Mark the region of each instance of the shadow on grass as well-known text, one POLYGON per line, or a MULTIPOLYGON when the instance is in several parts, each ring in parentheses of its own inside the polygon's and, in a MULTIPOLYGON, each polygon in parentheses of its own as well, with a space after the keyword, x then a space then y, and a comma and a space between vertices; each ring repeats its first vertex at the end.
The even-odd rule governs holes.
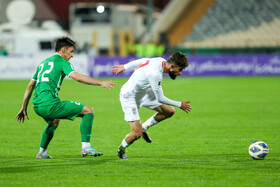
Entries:
POLYGON ((243 154, 215 154, 193 155, 179 154, 181 155, 135 155, 131 154, 131 157, 127 160, 120 159, 116 156, 108 155, 100 157, 87 157, 83 158, 73 155, 63 155, 59 158, 55 159, 38 160, 33 158, 10 159, 8 164, 2 163, 0 169, 0 173, 17 173, 36 172, 42 170, 54 171, 57 170, 62 170, 70 167, 78 169, 83 169, 84 166, 97 168, 101 164, 99 168, 108 167, 112 167, 112 168, 120 166, 124 168, 154 168, 169 169, 198 170, 207 170, 212 171, 216 170, 227 171, 254 171, 263 172, 268 170, 278 172, 279 162, 280 161, 270 158, 263 160, 257 161, 250 158, 250 157, 243 154))
POLYGON ((203 155, 168 155, 153 157, 155 156, 137 156, 131 157, 130 161, 124 163, 129 167, 135 167, 133 168, 139 167, 139 168, 144 166, 148 168, 176 169, 180 169, 191 170, 195 169, 200 170, 200 169, 207 170, 212 171, 210 170, 233 171, 241 171, 248 172, 252 171, 257 172, 280 172, 279 166, 280 168, 279 160, 274 158, 267 158, 263 160, 254 160, 248 156, 243 154, 205 154, 203 155))
POLYGON ((11 162, 11 164, 8 164, 13 166, 4 166, 0 167, 0 173, 4 174, 5 173, 24 173, 31 172, 48 169, 49 170, 54 170, 65 167, 69 167, 82 166, 86 165, 89 166, 93 165, 95 166, 104 164, 111 161, 116 160, 116 158, 110 157, 100 158, 102 157, 89 157, 89 156, 84 158, 78 157, 69 158, 63 159, 36 159, 32 158, 32 160, 30 159, 26 162, 25 163, 26 159, 15 159, 15 162, 11 162))

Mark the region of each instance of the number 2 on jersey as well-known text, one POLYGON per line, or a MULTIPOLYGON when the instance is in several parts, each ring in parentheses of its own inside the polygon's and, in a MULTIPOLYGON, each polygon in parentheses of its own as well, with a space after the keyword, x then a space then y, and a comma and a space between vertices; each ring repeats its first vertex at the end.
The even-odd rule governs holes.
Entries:
POLYGON ((49 78, 47 77, 45 77, 45 75, 50 73, 52 70, 54 65, 53 62, 49 62, 48 64, 50 67, 50 69, 48 69, 43 72, 41 71, 43 70, 44 64, 41 64, 40 66, 41 68, 38 74, 37 83, 39 83, 39 77, 41 76, 41 81, 44 82, 48 82, 49 80, 49 78), (42 77, 41 74, 42 73, 42 77))

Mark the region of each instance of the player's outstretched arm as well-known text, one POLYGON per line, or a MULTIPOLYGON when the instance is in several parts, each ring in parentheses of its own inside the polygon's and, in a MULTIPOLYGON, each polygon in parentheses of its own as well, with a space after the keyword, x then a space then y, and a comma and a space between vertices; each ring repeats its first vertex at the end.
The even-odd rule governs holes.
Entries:
POLYGON ((191 102, 189 101, 182 101, 181 103, 181 107, 179 107, 187 113, 189 113, 191 110, 192 109, 189 103, 191 102))
POLYGON ((112 68, 111 72, 117 75, 118 74, 124 71, 125 71, 124 65, 116 65, 118 66, 113 66, 113 70, 112 68))
POLYGON ((27 108, 29 101, 35 86, 36 82, 35 80, 31 80, 28 85, 24 95, 22 106, 19 112, 16 116, 17 121, 21 123, 21 122, 24 123, 25 118, 28 119, 27 108))
POLYGON ((189 103, 191 102, 189 101, 184 101, 180 102, 178 101, 174 101, 170 99, 169 99, 163 95, 163 92, 161 88, 159 89, 155 89, 153 90, 155 94, 156 97, 160 103, 163 103, 169 105, 175 106, 180 108, 186 112, 187 113, 189 113, 191 110, 192 109, 189 103))
POLYGON ((130 62, 129 63, 115 66, 113 66, 113 70, 112 68, 111 72, 117 75, 118 74, 126 70, 133 70, 135 69, 139 66, 144 63, 148 63, 146 62, 150 59, 146 58, 141 58, 130 62))
POLYGON ((111 81, 113 80, 107 81, 103 81, 95 79, 92 78, 85 75, 79 74, 78 72, 74 72, 70 74, 70 77, 75 80, 82 83, 92 85, 97 85, 105 88, 109 90, 114 87, 111 85, 116 85, 116 81, 111 81))

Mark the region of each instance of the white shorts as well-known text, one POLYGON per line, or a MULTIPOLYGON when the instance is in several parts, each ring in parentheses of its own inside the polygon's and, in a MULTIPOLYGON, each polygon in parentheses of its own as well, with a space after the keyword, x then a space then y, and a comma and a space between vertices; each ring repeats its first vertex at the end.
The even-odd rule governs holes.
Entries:
POLYGON ((139 111, 138 113, 139 110, 142 106, 147 108, 149 109, 153 109, 163 104, 161 103, 159 103, 156 98, 152 90, 150 89, 148 89, 145 94, 141 97, 140 98, 132 97, 128 97, 121 94, 123 93, 120 93, 120 100, 122 108, 123 111, 125 115, 124 117, 125 121, 133 121, 140 120, 139 111))

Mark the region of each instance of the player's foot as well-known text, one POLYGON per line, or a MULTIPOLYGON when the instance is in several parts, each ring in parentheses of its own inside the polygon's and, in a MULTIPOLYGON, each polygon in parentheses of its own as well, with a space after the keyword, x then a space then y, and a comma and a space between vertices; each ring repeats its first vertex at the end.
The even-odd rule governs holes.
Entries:
POLYGON ((151 143, 153 141, 151 139, 146 132, 143 132, 142 136, 143 138, 147 143, 151 143))
POLYGON ((125 151, 126 150, 122 150, 118 148, 117 153, 118 153, 118 157, 121 159, 128 159, 128 157, 125 151))
POLYGON ((43 155, 39 153, 36 157, 38 159, 52 159, 54 158, 48 155, 43 155))
POLYGON ((88 147, 87 147, 83 149, 81 149, 81 155, 84 157, 88 155, 91 156, 96 156, 94 157, 98 156, 102 156, 103 154, 103 153, 98 151, 92 146, 88 147))

